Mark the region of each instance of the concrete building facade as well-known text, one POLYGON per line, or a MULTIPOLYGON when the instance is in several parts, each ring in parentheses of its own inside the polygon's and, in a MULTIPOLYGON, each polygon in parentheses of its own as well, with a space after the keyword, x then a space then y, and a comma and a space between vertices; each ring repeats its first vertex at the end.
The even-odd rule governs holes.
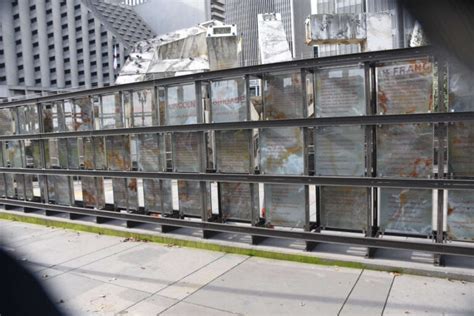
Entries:
POLYGON ((139 16, 129 7, 116 5, 95 0, 2 0, 0 4, 0 98, 12 98, 41 93, 53 93, 65 90, 96 87, 113 84, 117 71, 124 62, 128 50, 135 42, 154 36, 153 32, 139 16))

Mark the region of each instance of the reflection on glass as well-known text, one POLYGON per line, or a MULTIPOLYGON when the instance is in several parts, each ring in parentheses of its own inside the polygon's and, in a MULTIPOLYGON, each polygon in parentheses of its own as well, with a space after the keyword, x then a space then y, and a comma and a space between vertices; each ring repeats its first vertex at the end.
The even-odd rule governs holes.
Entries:
POLYGON ((248 173, 251 171, 250 166, 251 153, 250 152, 250 145, 252 134, 252 130, 239 130, 235 131, 215 131, 215 138, 217 162, 217 172, 242 173, 248 173))
POLYGON ((303 118, 303 100, 301 76, 301 72, 292 72, 294 73, 280 74, 267 74, 265 75, 263 96, 264 94, 264 119, 282 119, 303 118))
POLYGON ((56 175, 49 175, 48 178, 48 191, 50 194, 50 200, 53 200, 57 204, 68 206, 74 205, 74 196, 72 180, 70 176, 56 175))
POLYGON ((166 125, 174 125, 193 124, 197 123, 197 113, 195 88, 195 84, 187 84, 189 85, 172 86, 167 88, 166 120, 166 125))
POLYGON ((212 122, 219 122, 246 121, 247 117, 246 95, 245 80, 242 78, 236 79, 215 81, 211 83, 211 104, 212 122))
POLYGON ((316 117, 347 116, 351 116, 366 115, 365 72, 363 66, 333 68, 319 69, 316 73, 316 117))
POLYGON ((158 125, 157 113, 155 110, 153 93, 153 89, 146 89, 142 90, 132 91, 133 124, 134 127, 147 126, 158 125))
POLYGON ((424 113, 433 111, 433 63, 427 58, 406 61, 382 64, 377 67, 377 113, 382 114, 401 114, 424 113))
POLYGON ((380 190, 380 214, 379 218, 382 231, 390 232, 429 235, 432 231, 432 190, 420 189, 400 189, 384 188, 380 190))
POLYGON ((41 156, 40 145, 40 141, 36 140, 24 140, 24 152, 26 163, 25 167, 37 168, 41 168, 41 156))
POLYGON ((27 106, 22 106, 18 108, 18 118, 20 134, 24 134, 39 133, 39 126, 37 106, 35 105, 29 105, 27 106))
POLYGON ((451 190, 448 192, 447 229, 448 239, 456 240, 474 241, 474 194, 468 190, 451 190))
POLYGON ((260 135, 260 150, 261 170, 263 173, 274 174, 278 174, 299 175, 304 174, 304 153, 303 134, 302 129, 290 127, 289 128, 283 127, 285 128, 274 128, 262 129, 260 135))
POLYGON ((96 111, 96 116, 95 121, 97 129, 105 129, 120 128, 124 127, 124 111, 122 107, 120 95, 119 93, 114 93, 116 94, 102 95, 97 101, 95 106, 99 107, 96 111))
POLYGON ((326 127, 315 127, 315 171, 317 175, 332 176, 365 176, 365 127, 361 126, 330 126, 326 127))
POLYGON ((405 124, 403 125, 390 125, 377 127, 377 176, 400 177, 428 177, 432 174, 433 158, 433 130, 432 126, 425 124, 405 124))
POLYGON ((474 122, 454 122, 448 126, 448 148, 449 156, 448 160, 449 164, 449 172, 460 177, 470 177, 474 176, 474 122))
POLYGON ((474 72, 467 67, 460 63, 453 62, 449 64, 449 107, 452 111, 459 112, 470 111, 474 111, 474 72))
POLYGON ((16 130, 15 121, 16 113, 16 109, 14 108, 3 108, 5 109, 0 109, 0 135, 11 135, 15 134, 16 130))
POLYGON ((138 167, 140 171, 158 171, 162 170, 162 152, 160 146, 162 146, 161 141, 161 136, 157 134, 143 134, 137 135, 138 157, 138 167))
POLYGON ((82 98, 70 100, 65 100, 63 105, 64 107, 64 125, 66 131, 79 131, 92 130, 92 107, 91 100, 87 97, 82 97, 82 98))
POLYGON ((138 189, 137 182, 137 178, 113 178, 112 181, 113 194, 114 202, 114 206, 116 210, 138 211, 138 195, 137 191, 138 189))
POLYGON ((276 226, 300 228, 304 228, 306 221, 306 197, 305 186, 297 185, 287 185, 265 184, 264 187, 264 202, 266 213, 266 225, 270 227, 276 226))

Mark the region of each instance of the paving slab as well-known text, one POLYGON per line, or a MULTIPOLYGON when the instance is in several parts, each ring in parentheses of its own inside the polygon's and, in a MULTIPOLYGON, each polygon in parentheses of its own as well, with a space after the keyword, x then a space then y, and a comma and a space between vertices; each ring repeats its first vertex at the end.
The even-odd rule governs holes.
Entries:
POLYGON ((34 225, 25 225, 24 223, 14 222, 10 222, 0 221, 2 223, 0 231, 0 244, 6 245, 8 247, 14 246, 18 246, 32 241, 37 240, 41 237, 47 236, 52 233, 56 233, 62 231, 61 229, 34 225))
POLYGON ((395 278, 387 302, 383 315, 463 315, 474 315, 474 283, 435 278, 407 275, 400 275, 395 278))
POLYGON ((173 305, 177 304, 180 301, 162 296, 156 294, 138 302, 131 306, 119 312, 118 315, 157 315, 167 309, 173 305))
POLYGON ((200 305, 197 305, 184 302, 180 302, 180 303, 173 306, 164 312, 159 315, 176 316, 187 316, 191 315, 196 316, 221 316, 238 315, 238 314, 212 308, 200 305))
POLYGON ((228 254, 227 254, 222 257, 212 262, 201 269, 175 283, 174 283, 158 292, 161 296, 169 297, 174 299, 181 300, 198 290, 213 280, 241 263, 250 257, 228 254))
POLYGON ((316 310, 322 315, 335 315, 341 307, 362 270, 293 263, 256 258, 251 258, 215 280, 188 297, 184 301, 227 311, 249 315, 270 315, 275 314, 314 315, 316 310))
POLYGON ((363 315, 367 316, 374 315, 381 315, 391 287, 394 276, 392 273, 366 270, 365 270, 364 270, 344 305, 340 313, 341 316, 350 316, 363 315))
POLYGON ((82 267, 74 271, 74 273, 83 274, 95 279, 102 281, 152 293, 154 293, 171 284, 178 281, 208 264, 223 256, 223 253, 182 248, 178 247, 168 247, 161 245, 142 243, 142 244, 119 254, 110 256, 102 260, 82 267))

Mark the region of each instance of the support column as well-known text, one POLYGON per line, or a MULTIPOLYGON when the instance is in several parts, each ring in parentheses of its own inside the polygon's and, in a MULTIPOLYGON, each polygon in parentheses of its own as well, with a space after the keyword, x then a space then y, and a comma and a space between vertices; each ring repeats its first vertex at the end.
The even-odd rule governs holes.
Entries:
POLYGON ((78 79, 78 75, 77 52, 76 38, 75 21, 75 10, 74 8, 75 4, 75 0, 66 0, 67 10, 67 20, 69 43, 70 70, 71 80, 71 87, 76 88, 79 86, 78 79))
POLYGON ((7 85, 12 86, 18 85, 18 73, 16 51, 15 36, 13 16, 11 4, 11 1, 0 1, 0 14, 3 34, 2 34, 4 46, 5 65, 6 75, 6 79, 7 85))
POLYGON ((51 83, 50 78, 49 55, 48 41, 46 19, 46 13, 45 0, 36 0, 37 23, 38 27, 39 54, 40 60, 41 86, 45 88, 50 87, 51 83))
POLYGON ((109 85, 113 85, 115 81, 114 62, 114 39, 112 33, 108 32, 107 33, 107 49, 108 57, 109 85))
POLYGON ((88 14, 88 10, 86 6, 81 5, 81 22, 83 50, 83 63, 84 67, 85 85, 86 88, 89 89, 92 87, 91 80, 91 66, 89 40, 88 14))
POLYGON ((57 82, 56 86, 59 88, 65 88, 65 79, 64 62, 64 58, 63 51, 64 51, 62 35, 61 15, 60 8, 60 1, 51 1, 52 6, 53 26, 54 46, 55 54, 56 76, 56 82, 57 82))
POLYGON ((21 44, 23 55, 23 65, 24 69, 25 85, 31 87, 35 85, 33 57, 32 37, 30 16, 30 12, 29 1, 18 1, 19 11, 20 24, 21 44))
POLYGON ((104 83, 103 80, 103 72, 102 61, 101 30, 101 24, 100 22, 97 18, 95 21, 95 31, 96 59, 97 73, 97 77, 98 87, 102 87, 104 83))
POLYGON ((125 48, 123 44, 121 43, 119 43, 119 56, 120 68, 123 67, 125 60, 125 48))

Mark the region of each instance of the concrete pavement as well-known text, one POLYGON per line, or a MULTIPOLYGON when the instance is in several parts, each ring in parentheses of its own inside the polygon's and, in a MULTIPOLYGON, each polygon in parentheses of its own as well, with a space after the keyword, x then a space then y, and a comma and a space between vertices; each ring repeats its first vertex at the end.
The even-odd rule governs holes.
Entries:
POLYGON ((315 265, 273 260, 151 243, 138 242, 127 239, 0 220, 0 242, 6 250, 28 266, 51 292, 54 301, 68 314, 170 315, 369 315, 474 315, 474 283, 410 275, 400 275, 386 272, 315 265))

